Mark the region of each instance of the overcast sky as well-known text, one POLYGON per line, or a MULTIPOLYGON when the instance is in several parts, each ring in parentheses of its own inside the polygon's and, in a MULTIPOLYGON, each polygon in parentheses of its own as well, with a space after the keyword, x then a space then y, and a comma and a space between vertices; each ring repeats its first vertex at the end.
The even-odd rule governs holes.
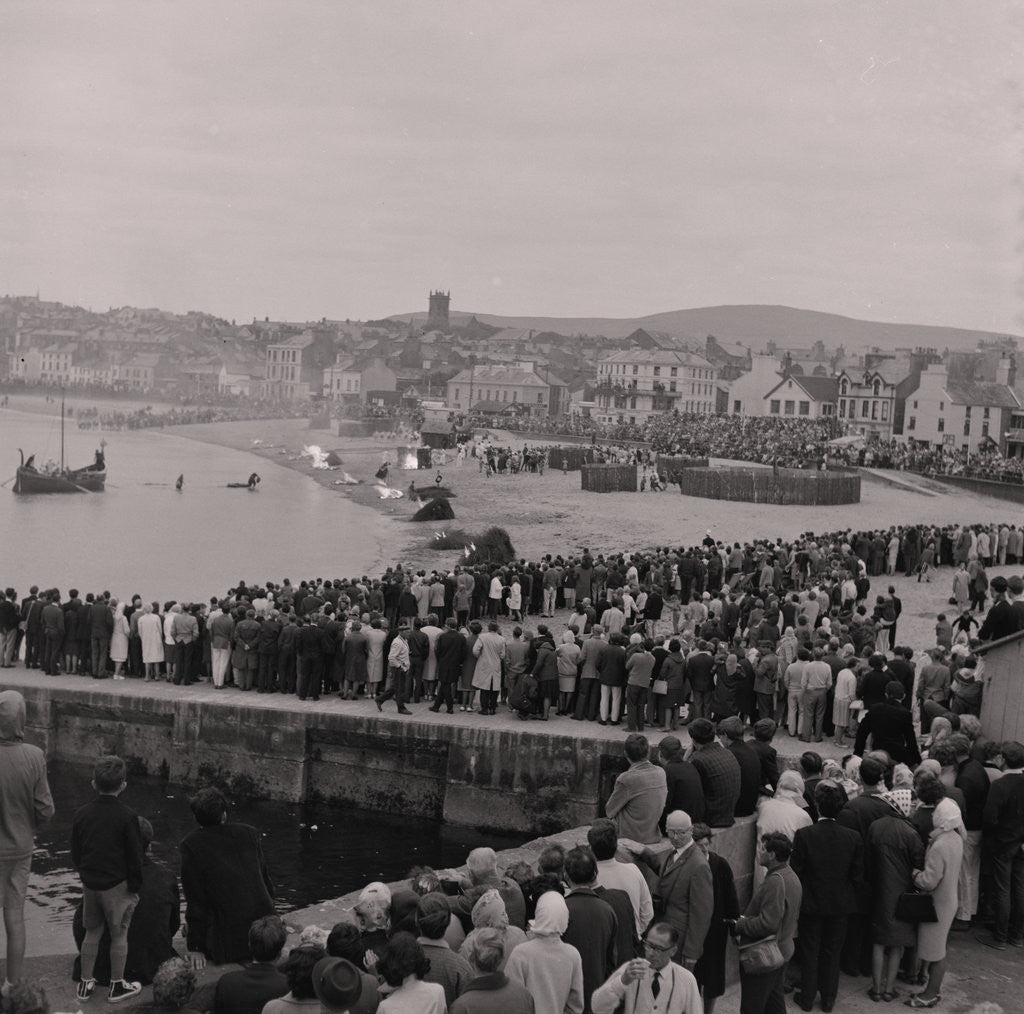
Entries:
POLYGON ((389 2, 275 0, 71 3, 7 0, 0 6, 0 81, 4 108, 0 144, 0 292, 33 293, 102 310, 125 304, 207 310, 229 318, 364 318, 424 308, 430 287, 452 289, 452 308, 492 313, 624 317, 718 303, 784 304, 872 319, 1024 332, 1023 23, 1005 0, 761 0, 389 2))

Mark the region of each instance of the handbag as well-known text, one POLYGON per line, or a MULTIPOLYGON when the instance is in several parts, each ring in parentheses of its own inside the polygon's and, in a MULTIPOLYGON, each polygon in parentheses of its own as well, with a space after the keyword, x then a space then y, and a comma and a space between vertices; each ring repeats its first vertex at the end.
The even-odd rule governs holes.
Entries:
POLYGON ((741 970, 747 974, 765 974, 776 971, 784 966, 785 960, 777 941, 776 936, 773 934, 767 937, 744 944, 738 944, 739 960, 741 970))
POLYGON ((908 923, 934 923, 938 921, 933 898, 931 894, 912 891, 901 893, 898 899, 895 911, 895 918, 900 921, 908 923))
POLYGON ((668 687, 667 680, 661 679, 653 680, 652 687, 652 693, 655 695, 665 695, 668 691, 668 687))

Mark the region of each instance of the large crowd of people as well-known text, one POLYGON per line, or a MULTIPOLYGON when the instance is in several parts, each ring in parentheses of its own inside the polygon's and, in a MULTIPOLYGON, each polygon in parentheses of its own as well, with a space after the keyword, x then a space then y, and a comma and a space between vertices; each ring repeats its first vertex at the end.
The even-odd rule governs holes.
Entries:
POLYGON ((844 465, 904 470, 937 475, 964 476, 1008 483, 1024 483, 1024 458, 1004 457, 992 441, 970 453, 952 445, 939 449, 895 439, 834 444, 836 438, 844 435, 842 423, 832 419, 757 417, 668 412, 653 416, 640 424, 603 424, 582 416, 513 418, 490 423, 515 432, 554 435, 570 435, 608 443, 618 441, 644 443, 657 453, 732 459, 786 467, 817 468, 844 465))
POLYGON ((141 408, 118 410, 102 410, 95 408, 80 409, 75 413, 68 413, 77 423, 80 430, 134 430, 192 424, 230 422, 288 417, 301 418, 310 415, 310 405, 298 402, 284 402, 268 399, 246 399, 239 403, 169 406, 154 410, 150 405, 141 408))
MULTIPOLYGON (((267 1014, 366 992, 367 1010, 428 1012, 492 1010, 610 1014, 619 1008, 707 1014, 723 991, 728 940, 739 941, 744 1014, 781 1010, 788 982, 801 1009, 832 1010, 846 977, 869 976, 872 1001, 903 996, 916 1009, 940 1004, 949 933, 972 929, 995 951, 1024 945, 1024 747, 990 740, 979 720, 986 676, 976 645, 1024 629, 1024 578, 987 577, 991 566, 1024 564, 1024 529, 1008 524, 824 532, 792 540, 715 541, 632 554, 552 553, 539 560, 420 573, 397 565, 375 577, 236 585, 208 601, 156 603, 99 592, 6 589, 0 607, 0 665, 39 668, 54 677, 129 678, 184 686, 205 679, 225 692, 277 693, 342 709, 361 697, 399 711, 515 713, 520 719, 623 727, 627 762, 585 847, 543 856, 537 869, 495 870, 493 855, 471 858, 468 879, 444 884, 424 873, 403 896, 369 887, 351 926, 336 927, 318 944, 293 949, 282 969, 288 996, 267 1014), (934 642, 908 647, 898 634, 904 604, 886 579, 897 572, 924 581, 949 580, 953 606, 936 618, 934 642), (714 854, 715 835, 744 817, 756 820, 759 846, 751 902, 740 912, 731 878, 745 874, 714 854), (773 741, 786 736, 802 742, 799 771, 782 770, 773 741), (827 736, 851 750, 841 765, 814 749, 827 736), (652 751, 645 729, 661 737, 652 751), (935 909, 921 914, 921 893, 935 909)), ((252 956, 257 965, 272 963, 270 883, 256 838, 227 821, 223 798, 200 793, 193 807, 201 829, 182 844, 187 946, 183 962, 148 942, 149 969, 132 964, 131 928, 143 910, 145 826, 118 801, 124 770, 106 757, 94 773, 99 798, 77 817, 71 852, 83 883, 80 1000, 92 995, 106 927, 111 1001, 133 997, 145 975, 184 991, 192 968, 252 956), (119 866, 107 852, 129 849, 119 866)), ((24 893, 33 826, 51 813, 41 755, 23 743, 24 703, 15 691, 0 692, 0 789, 0 859, 6 884, 5 921, 24 893)), ((8 919, 8 980, 21 977, 17 918, 8 919)))

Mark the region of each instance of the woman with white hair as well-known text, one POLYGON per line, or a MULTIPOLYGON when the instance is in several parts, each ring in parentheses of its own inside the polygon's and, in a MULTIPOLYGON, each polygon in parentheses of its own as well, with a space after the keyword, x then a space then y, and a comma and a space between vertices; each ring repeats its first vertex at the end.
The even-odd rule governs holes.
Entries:
POLYGON ((937 922, 919 924, 917 939, 917 959, 927 966, 927 983, 924 990, 907 1000, 907 1006, 920 1009, 934 1007, 941 999, 940 991, 946 968, 946 948, 949 931, 956 913, 958 901, 958 880, 963 857, 965 830, 960 808, 951 798, 944 798, 935 807, 923 869, 912 871, 915 888, 931 895, 935 906, 937 922))
POLYGON ((473 906, 471 915, 474 928, 466 937, 459 950, 461 955, 472 962, 472 957, 476 943, 482 929, 500 933, 502 955, 497 970, 502 972, 513 949, 527 939, 524 931, 510 924, 504 901, 496 889, 489 889, 483 893, 473 906))

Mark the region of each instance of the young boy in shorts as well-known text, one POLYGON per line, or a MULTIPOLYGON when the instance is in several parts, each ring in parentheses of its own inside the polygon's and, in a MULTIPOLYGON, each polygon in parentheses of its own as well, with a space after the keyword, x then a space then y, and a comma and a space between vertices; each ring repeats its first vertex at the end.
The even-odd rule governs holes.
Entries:
POLYGON ((83 920, 86 932, 81 951, 81 978, 77 990, 77 998, 83 1002, 91 999, 95 986, 94 967, 104 927, 109 930, 111 977, 108 1002, 116 1003, 137 995, 141 989, 140 983, 124 981, 124 973, 127 956, 127 935, 141 886, 144 848, 137 814, 118 798, 126 787, 126 765, 120 757, 106 756, 96 762, 92 783, 98 797, 79 809, 74 816, 71 837, 71 859, 81 878, 83 891, 83 920))

